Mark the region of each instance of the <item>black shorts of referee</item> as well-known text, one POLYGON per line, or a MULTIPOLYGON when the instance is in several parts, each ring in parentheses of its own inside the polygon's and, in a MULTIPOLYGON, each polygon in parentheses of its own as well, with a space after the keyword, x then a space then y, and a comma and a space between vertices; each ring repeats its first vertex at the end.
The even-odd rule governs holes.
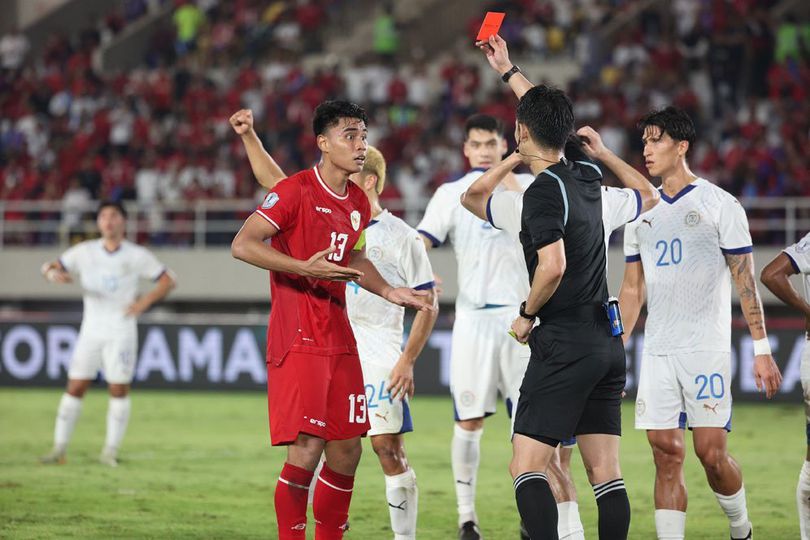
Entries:
POLYGON ((529 339, 531 351, 530 361, 521 386, 514 427, 514 432, 553 446, 576 435, 591 434, 621 435, 621 398, 626 379, 625 353, 621 337, 612 337, 604 305, 580 306, 555 314, 552 320, 543 321, 532 330, 529 339))

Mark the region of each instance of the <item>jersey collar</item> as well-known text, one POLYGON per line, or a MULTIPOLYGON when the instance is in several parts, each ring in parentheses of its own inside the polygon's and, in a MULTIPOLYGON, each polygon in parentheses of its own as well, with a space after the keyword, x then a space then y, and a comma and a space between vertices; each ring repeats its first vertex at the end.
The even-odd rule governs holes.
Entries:
POLYGON ((698 186, 693 183, 689 184, 680 190, 675 196, 671 197, 665 194, 662 188, 659 188, 662 200, 670 204, 674 204, 678 200, 697 187, 698 186))
POLYGON ((335 198, 341 200, 346 200, 349 195, 349 187, 347 183, 347 187, 345 195, 340 195, 335 192, 325 183, 321 177, 317 164, 313 169, 315 173, 316 177, 318 181, 325 191, 335 198))

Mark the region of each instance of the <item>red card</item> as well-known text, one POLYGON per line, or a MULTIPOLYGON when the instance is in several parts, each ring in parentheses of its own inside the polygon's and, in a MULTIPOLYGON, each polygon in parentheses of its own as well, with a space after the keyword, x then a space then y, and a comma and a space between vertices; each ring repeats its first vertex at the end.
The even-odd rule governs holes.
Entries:
POLYGON ((505 13, 499 12, 487 12, 484 20, 477 36, 476 41, 485 41, 489 39, 489 37, 497 34, 505 17, 505 13))

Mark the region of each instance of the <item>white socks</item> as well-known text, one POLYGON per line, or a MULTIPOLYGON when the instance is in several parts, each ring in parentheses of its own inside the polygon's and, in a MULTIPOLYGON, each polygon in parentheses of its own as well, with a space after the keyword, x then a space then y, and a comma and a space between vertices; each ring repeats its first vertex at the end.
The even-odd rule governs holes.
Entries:
POLYGON ((54 449, 60 452, 65 452, 81 412, 82 404, 82 399, 73 396, 65 392, 61 398, 58 408, 54 432, 54 449))
POLYGON ((584 528, 581 521, 578 509, 578 503, 574 501, 568 501, 557 504, 558 516, 558 536, 560 540, 584 540, 584 528))
POLYGON ((746 538, 751 529, 751 524, 748 518, 744 485, 737 493, 729 496, 725 496, 717 493, 715 495, 721 507, 728 517, 730 524, 730 532, 732 538, 746 538))
POLYGON ((406 472, 392 476, 385 476, 386 492, 386 497, 388 504, 391 523, 391 527, 395 535, 394 540, 415 540, 416 532, 418 497, 418 491, 416 481, 416 476, 413 470, 409 468, 406 472))
POLYGON ((683 540, 685 536, 686 512, 668 509, 656 509, 654 514, 657 536, 659 540, 683 540))
POLYGON ((107 430, 105 444, 105 449, 110 450, 114 453, 117 452, 126 431, 130 415, 130 398, 127 396, 122 398, 111 397, 109 401, 107 417, 107 430))
POLYGON ((805 461, 802 467, 800 474, 796 492, 796 496, 801 534, 801 540, 810 540, 810 462, 805 461))
POLYGON ((475 489, 477 481, 477 475, 480 459, 480 440, 483 433, 483 429, 472 431, 464 430, 456 424, 454 428, 454 435, 452 441, 451 459, 456 491, 459 517, 459 525, 469 521, 477 521, 475 510, 475 489))

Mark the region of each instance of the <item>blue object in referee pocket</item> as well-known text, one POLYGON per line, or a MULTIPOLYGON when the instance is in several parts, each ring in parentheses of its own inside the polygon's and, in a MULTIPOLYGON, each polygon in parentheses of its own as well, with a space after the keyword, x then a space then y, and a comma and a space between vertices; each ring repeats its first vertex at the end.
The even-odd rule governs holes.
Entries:
POLYGON ((617 337, 623 335, 624 331, 618 300, 616 297, 609 297, 609 298, 605 305, 607 316, 610 323, 612 337, 617 337))

